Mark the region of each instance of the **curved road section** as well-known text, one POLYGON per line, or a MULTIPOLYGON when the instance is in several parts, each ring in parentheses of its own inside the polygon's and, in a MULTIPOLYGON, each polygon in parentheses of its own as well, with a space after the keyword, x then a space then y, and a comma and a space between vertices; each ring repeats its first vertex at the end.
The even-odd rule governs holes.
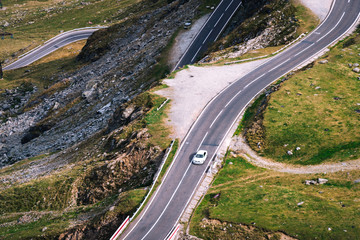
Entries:
POLYGON ((334 0, 332 8, 326 20, 305 39, 265 63, 225 89, 210 102, 198 118, 184 140, 162 184, 155 193, 150 202, 136 221, 132 223, 122 235, 122 239, 135 240, 151 239, 156 240, 165 238, 176 224, 193 194, 221 144, 238 118, 240 113, 253 98, 267 86, 280 77, 299 66, 336 41, 354 25, 358 19, 360 10, 360 0, 334 0), (207 150, 209 156, 204 165, 192 165, 190 159, 198 149, 207 150))
POLYGON ((18 60, 4 67, 3 70, 11 70, 27 66, 28 65, 55 51, 62 47, 74 42, 81 40, 87 39, 92 33, 98 30, 98 28, 90 28, 88 29, 74 30, 63 33, 51 39, 41 46, 32 50, 18 60))

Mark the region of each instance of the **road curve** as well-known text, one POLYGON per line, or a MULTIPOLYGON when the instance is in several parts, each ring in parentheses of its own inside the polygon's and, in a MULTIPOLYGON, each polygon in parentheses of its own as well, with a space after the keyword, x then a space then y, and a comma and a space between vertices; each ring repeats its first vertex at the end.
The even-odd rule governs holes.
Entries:
POLYGON ((136 240, 149 239, 164 239, 178 221, 185 208, 192 196, 208 166, 218 150, 224 139, 238 118, 241 112, 252 99, 267 86, 274 81, 311 58, 336 41, 353 26, 359 17, 360 7, 360 0, 334 0, 332 8, 323 23, 304 39, 280 54, 272 58, 225 89, 210 102, 195 122, 182 143, 174 160, 163 181, 146 207, 136 221, 134 221, 122 235, 122 239, 136 240), (207 150, 209 156, 204 165, 194 165, 190 163, 191 156, 199 149, 207 150))
POLYGON ((4 67, 3 66, 3 70, 11 70, 27 66, 28 65, 55 51, 62 47, 74 42, 81 40, 87 39, 92 33, 98 30, 98 28, 90 28, 84 29, 74 31, 74 30, 69 31, 61 34, 51 39, 41 46, 32 50, 22 57, 16 61, 4 67))

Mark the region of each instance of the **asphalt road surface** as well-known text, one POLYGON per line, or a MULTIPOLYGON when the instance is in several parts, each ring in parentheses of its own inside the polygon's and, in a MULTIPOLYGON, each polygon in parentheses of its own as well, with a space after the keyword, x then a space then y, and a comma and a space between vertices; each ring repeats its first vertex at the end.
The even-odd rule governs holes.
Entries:
MULTIPOLYGON (((333 7, 325 21, 306 38, 263 64, 225 89, 210 102, 194 124, 180 147, 172 165, 161 185, 155 193, 140 216, 130 224, 126 231, 122 234, 121 238, 130 240, 151 239, 156 240, 165 238, 178 221, 212 159, 217 152, 219 147, 244 108, 255 96, 271 83, 311 58, 328 46, 339 39, 343 34, 349 30, 358 19, 360 10, 360 0, 334 0, 333 7), (204 165, 193 165, 190 161, 192 156, 199 149, 207 150, 209 156, 204 165)), ((224 0, 222 4, 230 4, 231 1, 224 0)), ((196 51, 189 49, 196 55, 196 51)))
POLYGON ((222 0, 197 35, 179 61, 174 69, 180 68, 187 64, 191 64, 195 62, 197 57, 207 49, 210 44, 217 40, 220 35, 227 24, 238 9, 242 4, 242 0, 222 0))
POLYGON ((87 39, 92 33, 99 29, 94 28, 89 29, 85 29, 76 31, 72 31, 66 32, 53 38, 48 41, 42 46, 31 51, 22 57, 18 60, 4 67, 3 70, 11 70, 27 66, 28 65, 55 51, 62 47, 74 42, 81 40, 87 39))

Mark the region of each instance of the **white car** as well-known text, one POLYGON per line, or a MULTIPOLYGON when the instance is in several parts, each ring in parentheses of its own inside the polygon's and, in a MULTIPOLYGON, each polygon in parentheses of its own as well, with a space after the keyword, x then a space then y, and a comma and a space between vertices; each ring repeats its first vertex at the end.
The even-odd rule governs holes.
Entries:
POLYGON ((207 151, 203 150, 199 150, 194 156, 192 160, 192 163, 195 164, 203 164, 205 162, 207 155, 207 151))

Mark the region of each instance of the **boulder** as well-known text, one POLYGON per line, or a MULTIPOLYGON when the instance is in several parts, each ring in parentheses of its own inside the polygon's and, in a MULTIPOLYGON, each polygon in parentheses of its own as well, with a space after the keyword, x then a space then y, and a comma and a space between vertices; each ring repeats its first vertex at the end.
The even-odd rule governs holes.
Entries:
POLYGON ((326 60, 322 60, 318 62, 321 64, 325 64, 328 63, 328 60, 324 59, 326 60))
POLYGON ((324 184, 328 182, 328 180, 323 178, 318 178, 317 181, 318 184, 324 184))
POLYGON ((313 180, 305 180, 305 185, 316 185, 317 183, 317 181, 313 180))
POLYGON ((356 67, 351 71, 358 73, 360 72, 360 68, 356 67))

